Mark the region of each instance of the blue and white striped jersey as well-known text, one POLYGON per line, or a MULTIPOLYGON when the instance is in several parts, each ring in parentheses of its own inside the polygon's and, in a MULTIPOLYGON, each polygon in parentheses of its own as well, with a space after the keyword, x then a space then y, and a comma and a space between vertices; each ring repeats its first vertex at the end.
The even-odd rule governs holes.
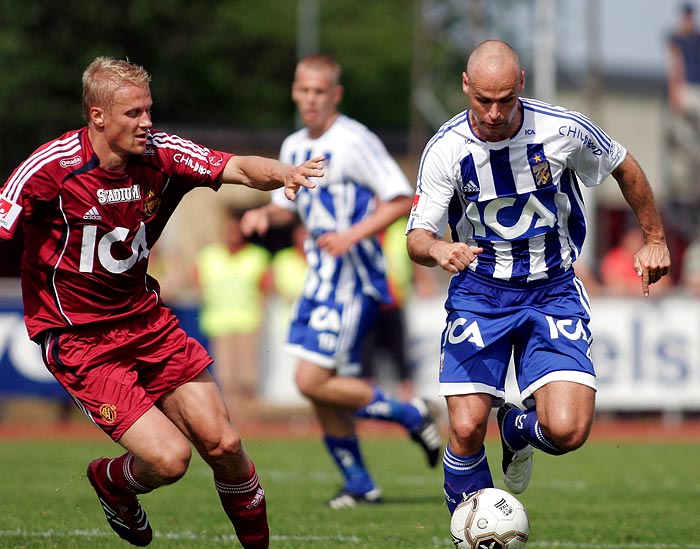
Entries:
POLYGON ((624 159, 627 151, 583 114, 522 97, 522 125, 511 138, 497 142, 486 142, 477 137, 470 126, 467 109, 445 123, 427 144, 420 163, 415 197, 407 229, 422 228, 442 237, 449 223, 452 239, 485 249, 468 268, 486 277, 517 282, 540 280, 569 269, 580 253, 586 233, 586 214, 578 181, 587 186, 599 185, 624 159))
POLYGON ((387 201, 399 196, 412 196, 413 189, 398 165, 388 152, 379 138, 361 123, 341 114, 323 135, 315 139, 310 138, 305 127, 287 137, 281 146, 280 161, 290 164, 297 165, 315 156, 325 156, 324 177, 314 179, 317 186, 313 189, 301 188, 295 201, 287 201, 281 188, 272 193, 272 202, 297 213, 309 234, 305 243, 305 251, 309 269, 303 292, 304 297, 320 301, 331 300, 344 302, 358 294, 364 294, 382 302, 389 302, 389 292, 385 274, 385 265, 381 247, 376 237, 364 239, 343 256, 335 258, 320 249, 315 240, 324 233, 344 231, 370 214, 375 210, 377 201, 387 201))

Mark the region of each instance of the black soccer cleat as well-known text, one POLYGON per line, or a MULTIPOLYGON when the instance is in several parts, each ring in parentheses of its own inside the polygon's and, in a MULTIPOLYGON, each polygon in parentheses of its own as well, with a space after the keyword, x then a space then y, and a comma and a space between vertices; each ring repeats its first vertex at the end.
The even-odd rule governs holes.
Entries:
POLYGON ((87 471, 87 476, 97 495, 106 517, 108 523, 115 532, 123 539, 136 546, 147 546, 152 540, 152 530, 145 512, 134 493, 121 496, 112 494, 100 485, 97 469, 101 463, 110 460, 106 458, 93 460, 89 465, 87 471))

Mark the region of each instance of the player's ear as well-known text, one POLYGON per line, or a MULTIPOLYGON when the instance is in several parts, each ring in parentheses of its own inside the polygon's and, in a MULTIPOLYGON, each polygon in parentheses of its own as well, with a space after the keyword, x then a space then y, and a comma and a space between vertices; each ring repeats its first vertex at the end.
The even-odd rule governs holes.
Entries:
POLYGON ((335 103, 336 105, 340 103, 341 102, 343 97, 344 89, 342 85, 339 84, 335 86, 335 103))
POLYGON ((104 116, 103 109, 99 107, 91 107, 89 110, 89 114, 90 120, 94 126, 101 128, 105 127, 104 126, 104 116))
POLYGON ((469 81, 468 76, 466 72, 462 72, 462 85, 463 93, 466 95, 470 94, 469 93, 469 81))

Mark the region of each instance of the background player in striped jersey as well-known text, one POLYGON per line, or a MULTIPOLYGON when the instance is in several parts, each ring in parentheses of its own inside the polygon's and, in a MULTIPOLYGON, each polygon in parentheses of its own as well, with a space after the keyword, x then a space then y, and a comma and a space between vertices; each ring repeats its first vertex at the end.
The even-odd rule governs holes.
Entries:
POLYGON ((152 540, 151 526, 136 496, 176 481, 185 474, 191 457, 191 442, 211 468, 221 503, 245 548, 266 548, 270 545, 265 499, 255 468, 230 420, 220 392, 206 368, 212 362, 205 349, 181 329, 175 316, 160 300, 158 283, 146 274, 149 251, 184 194, 196 187, 218 188, 224 183, 240 184, 263 190, 284 187, 284 194, 292 200, 301 186, 313 186, 306 177, 323 175, 321 159, 308 160, 296 168, 271 159, 241 156, 216 151, 152 128, 150 77, 143 68, 126 61, 99 57, 83 73, 83 114, 88 125, 41 146, 17 167, 0 191, 0 238, 10 238, 20 224, 26 237, 21 270, 25 321, 30 338, 41 345, 46 366, 90 419, 128 451, 119 457, 98 459, 89 464, 87 474, 114 532, 134 545, 145 546, 152 540))
POLYGON ((388 302, 389 294, 381 247, 375 235, 409 211, 412 191, 409 183, 378 137, 361 124, 338 112, 343 90, 340 84, 341 69, 336 61, 325 55, 315 55, 299 61, 291 93, 305 127, 290 136, 282 144, 280 158, 291 163, 315 156, 325 156, 325 175, 310 192, 300 192, 294 204, 273 192, 271 203, 245 213, 242 222, 244 231, 264 234, 270 226, 287 225, 300 218, 308 233, 305 246, 309 268, 302 295, 295 306, 288 338, 288 348, 299 359, 295 379, 300 390, 310 401, 322 428, 325 445, 344 477, 344 486, 328 503, 334 508, 380 502, 381 494, 364 464, 355 429, 355 415, 397 422, 403 425, 426 452, 430 466, 436 466, 440 448, 440 434, 427 403, 419 398, 406 403, 386 397, 379 388, 359 378, 362 340, 383 302, 388 302))
POLYGON ((583 286, 571 267, 581 250, 585 234, 585 212, 579 185, 596 186, 612 174, 641 226, 645 241, 634 260, 642 294, 648 295, 650 286, 669 272, 670 260, 661 221, 648 180, 632 155, 582 114, 521 97, 524 81, 517 54, 503 41, 486 41, 473 50, 462 78, 463 91, 470 99, 470 108, 445 123, 428 143, 421 159, 414 203, 407 228, 409 253, 415 261, 454 272, 448 291, 440 368, 440 394, 446 397, 449 416, 449 440, 444 455, 444 488, 450 513, 467 493, 493 485, 483 444, 491 407, 501 405, 497 415, 503 446, 502 467, 507 487, 516 494, 526 489, 532 469, 532 446, 555 456, 579 448, 587 439, 594 415, 595 373, 590 356, 589 303, 583 286), (504 403, 504 381, 511 356, 514 361, 521 398, 527 410, 504 403), (451 242, 441 239, 449 224, 451 242))

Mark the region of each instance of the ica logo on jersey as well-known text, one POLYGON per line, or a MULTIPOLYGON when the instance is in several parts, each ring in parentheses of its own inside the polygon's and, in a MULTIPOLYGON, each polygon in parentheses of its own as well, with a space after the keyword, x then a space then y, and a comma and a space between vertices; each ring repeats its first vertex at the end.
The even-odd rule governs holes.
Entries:
POLYGON ((130 245, 131 253, 127 258, 116 259, 112 253, 112 246, 116 243, 123 243, 128 241, 130 235, 128 229, 123 227, 117 227, 98 239, 97 234, 97 225, 84 225, 83 230, 80 259, 80 272, 93 273, 95 258, 102 267, 111 273, 118 274, 128 271, 139 260, 148 257, 150 251, 147 245, 145 224, 141 221, 134 235, 130 245))
POLYGON ((324 306, 320 306, 312 310, 309 321, 309 326, 314 330, 318 332, 318 340, 319 348, 325 351, 332 351, 336 348, 338 341, 338 336, 341 326, 340 314, 337 310, 324 306))
POLYGON ((483 340, 477 321, 473 321, 467 325, 468 321, 466 318, 460 317, 452 321, 448 322, 445 332, 446 341, 455 345, 466 341, 472 343, 474 346, 482 348, 485 346, 483 340))
POLYGON ((556 320, 547 314, 546 319, 549 326, 551 339, 557 339, 562 336, 573 341, 581 339, 588 340, 589 336, 580 318, 575 322, 570 319, 562 319, 556 320))

